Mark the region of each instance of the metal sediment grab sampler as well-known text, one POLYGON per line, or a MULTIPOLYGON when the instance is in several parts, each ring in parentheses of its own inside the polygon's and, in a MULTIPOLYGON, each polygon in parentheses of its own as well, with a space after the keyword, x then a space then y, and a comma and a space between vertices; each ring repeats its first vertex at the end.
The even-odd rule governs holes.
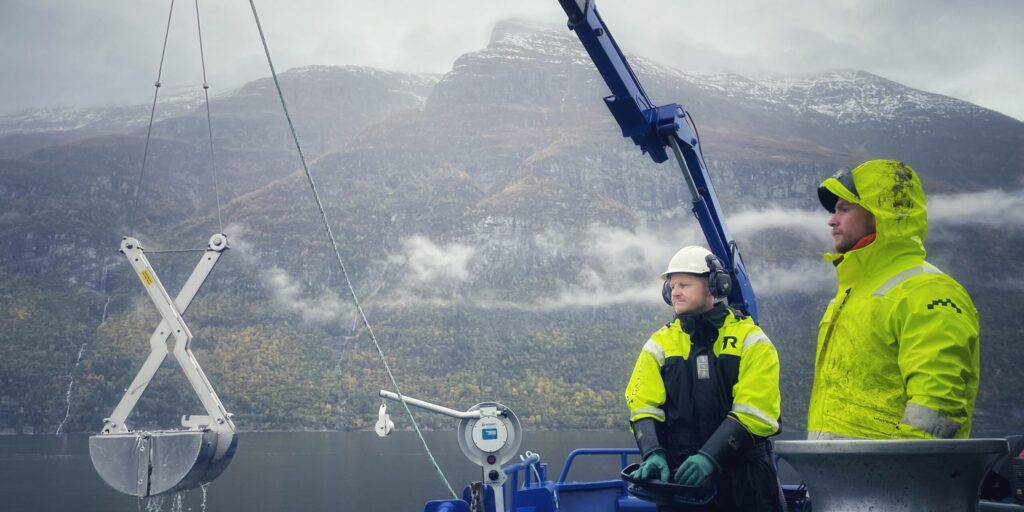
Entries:
POLYGON ((237 434, 230 415, 223 406, 190 349, 192 335, 182 316, 228 245, 226 235, 218 233, 211 237, 202 257, 176 298, 172 300, 149 263, 137 239, 124 236, 119 249, 128 259, 160 314, 161 320, 149 339, 151 352, 109 418, 105 418, 101 433, 89 437, 90 457, 97 472, 106 483, 120 492, 141 497, 151 496, 198 487, 213 480, 223 472, 233 458, 237 444, 237 434), (206 415, 187 415, 182 418, 183 429, 148 431, 131 431, 125 421, 168 354, 172 354, 204 407, 206 415))

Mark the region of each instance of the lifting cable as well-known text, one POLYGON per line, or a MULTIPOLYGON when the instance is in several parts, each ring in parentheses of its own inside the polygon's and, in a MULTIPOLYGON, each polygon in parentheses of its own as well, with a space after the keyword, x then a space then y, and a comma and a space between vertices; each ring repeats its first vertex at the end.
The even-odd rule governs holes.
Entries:
POLYGON ((162 70, 166 53, 167 44, 173 11, 174 4, 174 0, 171 0, 163 44, 155 87, 146 139, 144 152, 142 160, 138 183, 135 190, 135 198, 134 207, 125 213, 131 218, 126 220, 126 224, 130 225, 129 235, 134 236, 136 214, 138 210, 144 173, 147 160, 157 100, 161 83, 162 70))
POLYGON ((221 202, 218 184, 218 180, 215 163, 215 158, 209 96, 208 92, 209 86, 207 79, 201 27, 198 0, 195 0, 196 17, 199 47, 202 67, 203 81, 203 88, 205 100, 206 114, 209 138, 210 156, 210 170, 214 184, 214 189, 216 198, 218 221, 218 232, 223 233, 223 226, 221 214, 221 202))
MULTIPOLYGON (((166 52, 175 1, 171 0, 156 81, 154 82, 155 90, 148 125, 144 152, 135 193, 134 207, 126 213, 133 219, 125 223, 130 225, 129 235, 134 236, 135 227, 144 180, 144 176, 154 123, 156 106, 161 85, 162 71, 165 60, 166 52)), ((221 199, 219 191, 219 182, 216 169, 210 103, 208 90, 209 86, 206 69, 198 0, 195 0, 196 20, 199 48, 203 80, 202 86, 204 93, 210 155, 209 162, 216 202, 218 226, 218 232, 223 233, 223 225, 221 209, 221 199)), ((181 250, 146 251, 150 253, 201 252, 206 249, 185 249, 181 250)))
POLYGON ((344 263, 328 220, 313 177, 309 169, 302 150, 285 101, 275 69, 272 62, 268 45, 253 0, 249 0, 256 24, 276 89, 298 153, 306 177, 309 184, 327 235, 330 241, 346 283, 350 296, 368 334, 376 349, 384 368, 393 387, 408 415, 415 430, 425 449, 428 456, 453 498, 458 498, 434 457, 397 383, 359 301, 344 263))

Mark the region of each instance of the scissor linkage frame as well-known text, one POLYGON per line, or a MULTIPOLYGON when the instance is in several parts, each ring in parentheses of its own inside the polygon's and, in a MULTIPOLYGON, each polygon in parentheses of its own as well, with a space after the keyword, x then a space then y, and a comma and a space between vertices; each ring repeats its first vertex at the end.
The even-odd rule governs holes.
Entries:
POLYGON ((137 239, 130 237, 123 237, 119 251, 124 254, 140 279, 161 317, 161 321, 150 337, 150 353, 132 382, 109 418, 105 419, 102 434, 128 433, 127 418, 168 354, 172 353, 204 407, 207 415, 185 415, 182 419, 182 426, 195 430, 209 429, 236 431, 233 422, 190 349, 192 334, 182 316, 228 245, 226 235, 216 234, 211 237, 202 257, 176 298, 172 300, 153 269, 137 239))

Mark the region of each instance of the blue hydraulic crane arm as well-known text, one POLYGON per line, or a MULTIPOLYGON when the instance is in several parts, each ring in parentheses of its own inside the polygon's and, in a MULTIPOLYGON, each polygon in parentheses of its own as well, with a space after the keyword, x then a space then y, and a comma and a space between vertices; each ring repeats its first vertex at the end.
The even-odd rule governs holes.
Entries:
POLYGON ((594 0, 558 0, 569 19, 568 27, 576 33, 612 93, 604 101, 622 130, 623 136, 630 138, 657 163, 667 161, 669 149, 676 158, 693 197, 692 209, 708 242, 710 250, 720 258, 734 281, 729 298, 730 305, 757 320, 757 312, 755 296, 737 245, 729 234, 715 191, 703 159, 697 132, 691 118, 681 105, 674 103, 661 106, 653 105, 596 9, 594 0))

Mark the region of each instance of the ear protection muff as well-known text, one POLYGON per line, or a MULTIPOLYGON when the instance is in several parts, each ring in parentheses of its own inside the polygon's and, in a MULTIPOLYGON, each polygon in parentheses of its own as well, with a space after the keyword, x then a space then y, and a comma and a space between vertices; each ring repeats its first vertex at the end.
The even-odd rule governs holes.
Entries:
MULTIPOLYGON (((708 277, 708 288, 710 292, 715 299, 722 299, 727 297, 731 291, 732 281, 731 277, 722 265, 719 259, 711 253, 705 257, 709 270, 708 277)), ((662 290, 662 298, 666 304, 672 305, 671 294, 671 289, 669 280, 664 280, 662 290)))
POLYGON ((713 297, 717 299, 722 299, 728 296, 731 290, 732 282, 731 276, 723 267, 719 259, 711 253, 705 257, 709 269, 708 282, 708 288, 713 297))

